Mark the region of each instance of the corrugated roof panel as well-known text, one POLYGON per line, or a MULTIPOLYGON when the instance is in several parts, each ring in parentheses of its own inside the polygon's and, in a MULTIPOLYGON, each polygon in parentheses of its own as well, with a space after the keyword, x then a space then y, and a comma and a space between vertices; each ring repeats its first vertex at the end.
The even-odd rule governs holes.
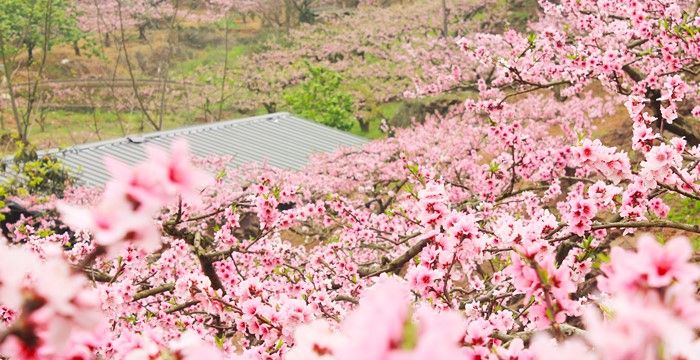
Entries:
POLYGON ((228 144, 222 145, 234 148, 238 154, 241 160, 260 162, 267 160, 276 166, 288 168, 298 168, 294 157, 289 152, 289 148, 284 146, 285 142, 292 142, 296 139, 287 136, 285 141, 278 136, 272 136, 275 134, 283 134, 284 129, 273 123, 256 123, 246 126, 245 130, 234 127, 221 130, 227 135, 216 139, 220 142, 228 142, 228 144), (251 133, 254 136, 246 136, 251 133))
POLYGON ((132 165, 146 158, 146 146, 155 146, 167 149, 175 139, 182 138, 188 140, 193 155, 199 157, 222 155, 233 155, 231 167, 253 162, 261 163, 266 162, 272 166, 287 169, 301 169, 308 161, 309 156, 314 153, 332 151, 341 147, 362 145, 367 140, 311 121, 299 118, 287 113, 277 113, 268 115, 157 132, 141 135, 139 143, 123 138, 75 146, 61 151, 51 150, 70 169, 77 173, 78 180, 90 185, 103 185, 110 177, 104 165, 104 157, 109 156, 132 165))

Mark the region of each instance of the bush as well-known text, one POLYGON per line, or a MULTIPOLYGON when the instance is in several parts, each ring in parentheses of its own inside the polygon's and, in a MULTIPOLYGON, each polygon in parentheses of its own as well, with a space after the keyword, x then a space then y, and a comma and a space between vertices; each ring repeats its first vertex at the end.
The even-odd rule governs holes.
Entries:
MULTIPOLYGON (((25 196, 30 194, 37 195, 53 195, 62 196, 67 186, 74 180, 69 172, 60 161, 53 156, 48 154, 39 155, 33 146, 23 144, 17 141, 17 149, 11 162, 1 164, 1 169, 6 176, 0 184, 0 200, 13 196, 25 196)), ((2 203, 0 203, 0 208, 2 208, 2 203)))
POLYGON ((337 72, 321 67, 316 67, 306 63, 309 74, 308 80, 298 87, 285 92, 284 99, 291 110, 298 115, 341 130, 348 130, 352 127, 355 120, 354 113, 355 105, 351 96, 340 89, 342 78, 337 72))

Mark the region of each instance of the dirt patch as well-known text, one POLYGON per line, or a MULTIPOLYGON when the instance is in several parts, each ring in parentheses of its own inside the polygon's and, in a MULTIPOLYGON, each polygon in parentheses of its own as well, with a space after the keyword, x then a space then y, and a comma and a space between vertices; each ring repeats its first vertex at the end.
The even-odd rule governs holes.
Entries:
POLYGON ((596 129, 593 135, 594 138, 599 138, 607 146, 613 146, 621 150, 627 151, 628 153, 632 151, 631 144, 632 146, 631 139, 633 135, 632 121, 624 106, 618 106, 614 115, 599 119, 594 122, 596 129))

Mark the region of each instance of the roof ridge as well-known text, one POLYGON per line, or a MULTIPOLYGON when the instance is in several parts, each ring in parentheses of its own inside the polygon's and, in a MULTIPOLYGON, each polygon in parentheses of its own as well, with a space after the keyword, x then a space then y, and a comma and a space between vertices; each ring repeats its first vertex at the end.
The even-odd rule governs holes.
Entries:
POLYGON ((278 119, 287 117, 292 114, 286 112, 278 112, 274 113, 249 117, 202 124, 195 124, 172 129, 156 131, 139 134, 132 134, 117 138, 99 141, 73 145, 65 148, 55 148, 38 151, 39 155, 50 154, 61 154, 78 152, 85 149, 93 149, 100 148, 104 146, 119 144, 129 142, 134 142, 129 138, 139 137, 145 140, 166 136, 171 136, 187 134, 224 127, 245 125, 247 124, 278 119))

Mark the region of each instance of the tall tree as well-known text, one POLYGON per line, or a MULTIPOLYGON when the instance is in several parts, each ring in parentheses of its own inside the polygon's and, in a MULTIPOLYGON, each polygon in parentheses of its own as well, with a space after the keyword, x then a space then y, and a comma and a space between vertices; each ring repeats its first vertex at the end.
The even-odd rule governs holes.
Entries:
POLYGON ((65 0, 7 0, 0 2, 0 59, 2 67, 5 89, 9 98, 18 135, 22 142, 28 143, 28 133, 33 111, 39 96, 38 89, 39 82, 43 78, 48 53, 54 45, 62 43, 76 43, 83 33, 78 29, 75 18, 72 14, 70 4, 65 0), (23 67, 27 68, 27 86, 25 91, 20 95, 15 85, 14 74, 23 67), (39 46, 42 56, 38 64, 34 64, 35 56, 35 51, 39 46), (26 59, 22 61, 20 54, 26 53, 26 59))

